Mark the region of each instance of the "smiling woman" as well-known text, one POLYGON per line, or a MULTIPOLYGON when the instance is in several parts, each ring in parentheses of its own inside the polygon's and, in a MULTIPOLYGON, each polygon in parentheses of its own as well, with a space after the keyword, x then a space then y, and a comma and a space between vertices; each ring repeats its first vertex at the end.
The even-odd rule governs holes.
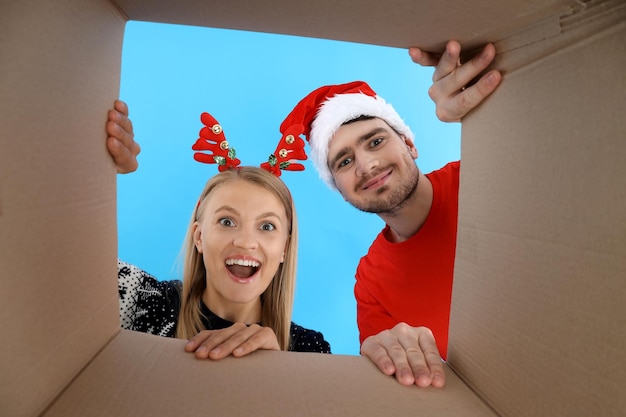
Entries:
POLYGON ((256 323, 260 322, 273 329, 282 349, 287 350, 289 343, 289 330, 295 283, 297 240, 297 226, 294 221, 295 212, 289 191, 281 180, 261 169, 252 167, 243 167, 222 172, 209 180, 200 197, 185 243, 186 253, 183 274, 184 278, 182 316, 177 332, 179 337, 193 337, 200 329, 200 316, 198 307, 202 302, 217 315, 232 322, 256 323))
POLYGON ((321 333, 301 327, 291 321, 295 282, 298 231, 295 209, 289 190, 280 179, 261 168, 245 166, 227 170, 212 177, 207 183, 194 210, 185 241, 185 255, 182 286, 180 281, 160 281, 131 265, 121 263, 119 272, 122 324, 127 329, 190 339, 185 350, 195 353, 197 357, 219 359, 229 355, 241 356, 258 349, 305 351, 330 353, 330 346, 321 333))

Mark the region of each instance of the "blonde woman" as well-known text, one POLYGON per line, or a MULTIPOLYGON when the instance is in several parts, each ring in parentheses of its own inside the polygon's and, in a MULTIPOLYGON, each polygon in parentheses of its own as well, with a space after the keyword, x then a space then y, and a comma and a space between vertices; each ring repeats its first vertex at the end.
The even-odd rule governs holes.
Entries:
POLYGON ((194 210, 185 241, 185 254, 182 281, 159 281, 138 268, 120 261, 118 272, 120 291, 122 326, 126 328, 165 336, 189 339, 185 349, 200 358, 219 359, 229 355, 242 356, 259 349, 305 351, 330 353, 330 346, 321 333, 301 327, 291 321, 297 257, 297 225, 295 209, 288 189, 280 179, 258 167, 239 167, 217 174, 208 181, 194 210))
MULTIPOLYGON (((289 189, 278 176, 281 169, 301 170, 302 166, 272 155, 272 159, 260 167, 240 166, 224 137, 221 127, 211 115, 204 113, 201 119, 205 126, 200 133, 201 137, 193 148, 214 153, 196 153, 195 158, 201 162, 218 163, 220 172, 208 181, 194 209, 185 240, 183 280, 161 281, 135 266, 118 261, 118 279, 122 328, 165 336, 189 339, 184 349, 200 358, 220 359, 228 355, 243 356, 258 349, 330 353, 330 346, 321 333, 301 327, 291 321, 295 282, 298 232, 295 208, 289 189)), ((116 108, 125 114, 124 124, 110 116, 106 131, 119 142, 132 130, 125 103, 117 101, 116 108)), ((289 157, 304 158, 302 140, 295 144, 291 137, 279 146, 290 148, 289 157)), ((109 140, 109 151, 114 154, 109 140)))

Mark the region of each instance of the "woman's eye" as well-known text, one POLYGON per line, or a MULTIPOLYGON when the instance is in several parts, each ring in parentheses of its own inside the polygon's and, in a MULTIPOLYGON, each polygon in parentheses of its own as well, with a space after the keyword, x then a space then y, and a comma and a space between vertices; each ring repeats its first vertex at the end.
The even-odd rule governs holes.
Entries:
POLYGON ((230 227, 234 226, 234 223, 232 219, 228 218, 222 218, 218 220, 219 224, 226 227, 230 227))
POLYGON ((275 225, 271 223, 267 222, 269 223, 263 223, 261 226, 261 230, 268 231, 272 231, 276 229, 275 225))

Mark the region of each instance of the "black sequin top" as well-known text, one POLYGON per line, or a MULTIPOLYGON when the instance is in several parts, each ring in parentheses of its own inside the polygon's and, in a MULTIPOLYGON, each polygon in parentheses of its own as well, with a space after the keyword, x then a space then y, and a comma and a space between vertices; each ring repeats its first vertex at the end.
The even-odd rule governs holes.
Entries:
MULTIPOLYGON (((120 316, 122 328, 168 337, 174 337, 180 306, 180 292, 182 288, 182 282, 178 280, 168 281, 160 281, 151 275, 137 267, 122 261, 118 259, 118 285, 120 301, 120 316)), ((330 345, 324 338, 322 333, 302 327, 292 322, 291 327, 291 341, 289 351, 331 353, 330 345)), ((216 315, 202 303, 201 307, 203 323, 208 330, 220 329, 229 327, 234 324, 216 315)))

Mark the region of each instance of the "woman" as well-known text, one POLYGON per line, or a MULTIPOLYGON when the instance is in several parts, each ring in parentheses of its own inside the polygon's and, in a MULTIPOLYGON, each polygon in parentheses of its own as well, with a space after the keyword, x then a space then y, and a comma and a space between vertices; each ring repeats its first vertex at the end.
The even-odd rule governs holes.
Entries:
MULTIPOLYGON (((201 162, 218 164, 220 173, 209 180, 195 207, 184 244, 185 255, 182 281, 160 281, 138 268, 118 260, 118 279, 122 328, 171 337, 187 338, 186 351, 195 352, 197 357, 219 359, 228 355, 241 356, 259 349, 304 351, 330 353, 330 347, 321 333, 306 329, 291 322, 297 255, 297 224, 295 208, 288 187, 278 178, 281 169, 302 170, 303 166, 293 161, 306 159, 303 141, 286 131, 276 151, 262 167, 240 167, 234 149, 230 149, 220 125, 210 114, 202 113, 200 137, 192 148, 197 151, 193 158, 201 162)), ((133 139, 133 131, 126 104, 118 99, 108 114, 107 131, 107 147, 121 174, 137 169, 136 156, 140 150, 133 139), (122 168, 134 160, 131 170, 122 168)))
POLYGON ((195 353, 197 357, 219 359, 229 355, 242 356, 257 349, 307 351, 330 353, 330 347, 321 333, 306 329, 291 322, 297 257, 297 225, 295 209, 291 196, 286 186, 280 179, 261 168, 245 166, 220 172, 208 181, 194 210, 185 240, 184 251, 183 281, 160 281, 131 265, 120 262, 119 275, 122 322, 124 328, 172 337, 190 339, 185 349, 195 353))

